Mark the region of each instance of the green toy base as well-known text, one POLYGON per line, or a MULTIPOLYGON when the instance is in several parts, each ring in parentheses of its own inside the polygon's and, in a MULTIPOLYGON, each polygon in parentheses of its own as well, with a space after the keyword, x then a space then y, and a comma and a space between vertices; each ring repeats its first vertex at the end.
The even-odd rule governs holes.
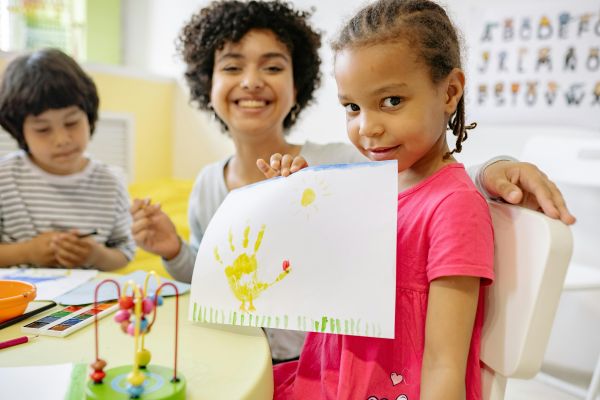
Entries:
MULTIPOLYGON (((144 383, 144 391, 139 398, 141 400, 184 400, 186 391, 186 379, 180 374, 178 374, 179 381, 176 383, 170 383, 173 376, 173 369, 155 365, 151 365, 144 369, 139 370, 146 374, 146 380, 144 383)), ((130 396, 127 390, 127 375, 132 372, 133 366, 129 365, 112 368, 105 371, 106 375, 102 384, 97 384, 89 379, 86 386, 86 400, 129 400, 130 396)))

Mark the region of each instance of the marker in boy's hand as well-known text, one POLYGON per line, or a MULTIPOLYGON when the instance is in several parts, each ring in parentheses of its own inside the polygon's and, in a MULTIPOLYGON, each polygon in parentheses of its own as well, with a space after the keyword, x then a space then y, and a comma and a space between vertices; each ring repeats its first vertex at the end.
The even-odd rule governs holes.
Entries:
POLYGON ((268 179, 279 175, 286 177, 304 168, 308 167, 307 161, 301 156, 293 156, 289 154, 284 154, 276 153, 271 156, 269 164, 262 159, 258 159, 256 163, 257 166, 268 179))
POLYGON ((98 234, 97 230, 93 230, 89 232, 83 233, 79 233, 76 235, 80 238, 83 238, 91 236, 96 235, 98 234))

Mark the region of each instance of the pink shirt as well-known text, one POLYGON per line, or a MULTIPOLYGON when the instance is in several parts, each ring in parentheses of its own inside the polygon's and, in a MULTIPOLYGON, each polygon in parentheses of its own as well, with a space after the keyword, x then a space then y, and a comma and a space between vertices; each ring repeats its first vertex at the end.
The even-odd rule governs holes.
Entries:
MULTIPOLYGON (((398 216, 395 339, 386 339, 315 333, 308 333, 299 361, 280 364, 274 367, 275 399, 308 399, 419 400, 429 283, 434 279, 446 276, 481 276, 483 286, 493 281, 493 229, 487 203, 477 191, 461 164, 455 163, 443 168, 422 182, 398 195, 398 216)), ((466 374, 467 399, 481 399, 481 390, 479 356, 483 315, 483 295, 481 291, 470 349, 466 374)))

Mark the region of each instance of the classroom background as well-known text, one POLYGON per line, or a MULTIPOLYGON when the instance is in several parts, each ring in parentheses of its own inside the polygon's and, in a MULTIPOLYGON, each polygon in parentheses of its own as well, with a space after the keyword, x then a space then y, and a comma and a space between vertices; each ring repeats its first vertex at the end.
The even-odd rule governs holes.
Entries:
MULTIPOLYGON (((555 388, 565 382, 585 390, 600 356, 600 257, 597 245, 600 241, 600 90, 598 50, 600 39, 600 2, 596 0, 550 1, 447 0, 442 2, 463 34, 468 96, 468 119, 478 119, 479 127, 470 136, 459 159, 468 166, 502 154, 537 163, 558 184, 579 222, 573 227, 575 250, 572 263, 580 273, 579 280, 585 284, 565 287, 543 368, 546 374, 533 381, 510 383, 508 397, 512 399, 577 399, 577 395, 555 388), (569 59, 571 48, 578 57, 569 59)), ((233 147, 210 116, 196 110, 189 104, 182 63, 176 56, 174 42, 180 28, 195 11, 209 2, 198 0, 50 0, 44 1, 0 0, 0 72, 15 53, 45 46, 59 47, 77 58, 96 81, 100 96, 100 121, 90 149, 94 156, 116 167, 128 181, 131 197, 149 196, 162 203, 166 212, 172 216, 180 232, 187 238, 187 200, 193 180, 203 166, 231 154, 233 147)), ((332 56, 328 44, 343 20, 364 4, 364 0, 346 0, 342 10, 338 1, 294 0, 296 7, 314 10, 313 23, 323 32, 322 65, 323 81, 315 104, 305 111, 289 137, 295 142, 311 141, 321 143, 346 141, 344 114, 338 103, 332 72, 332 56)), ((157 269, 164 273, 157 258, 138 250, 136 258, 125 270, 157 269)), ((0 156, 16 148, 6 133, 0 132, 0 156)))

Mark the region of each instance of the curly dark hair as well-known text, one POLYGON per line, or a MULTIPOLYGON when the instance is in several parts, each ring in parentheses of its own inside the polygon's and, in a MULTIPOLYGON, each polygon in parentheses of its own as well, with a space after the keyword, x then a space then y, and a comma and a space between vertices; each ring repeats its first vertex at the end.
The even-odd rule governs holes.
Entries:
MULTIPOLYGON (((382 43, 406 40, 417 53, 421 61, 429 68, 432 81, 436 83, 442 80, 455 68, 461 68, 461 57, 458 33, 444 9, 433 1, 427 0, 378 0, 365 7, 344 25, 336 40, 332 41, 332 48, 335 53, 347 48, 371 45, 375 43, 382 43)), ((445 158, 461 151, 463 142, 468 138, 467 130, 476 128, 477 123, 465 124, 465 103, 463 95, 458 104, 455 113, 449 118, 448 127, 456 138, 455 149, 448 153, 445 158)))
MULTIPOLYGON (((196 102, 200 110, 210 110, 210 98, 215 52, 222 49, 226 43, 237 43, 252 29, 267 29, 273 32, 289 51, 292 59, 294 84, 297 90, 297 106, 295 110, 295 117, 314 99, 314 90, 319 87, 321 80, 320 66, 321 62, 318 51, 321 45, 321 34, 310 26, 308 20, 313 12, 295 10, 291 4, 277 0, 271 1, 252 1, 223 0, 215 1, 198 11, 183 28, 177 40, 177 49, 186 64, 185 77, 190 88, 191 101, 196 102)), ((285 129, 289 128, 297 121, 289 113, 283 123, 285 129)), ((225 130, 228 130, 224 123, 219 119, 225 130)))
POLYGON ((93 134, 98 116, 99 99, 96 87, 91 77, 85 73, 76 61, 58 49, 49 48, 20 56, 9 63, 5 70, 0 88, 0 124, 17 142, 21 149, 28 151, 23 132, 23 124, 28 115, 36 116, 50 109, 57 109, 76 106, 86 113, 90 128, 90 134, 93 134))

